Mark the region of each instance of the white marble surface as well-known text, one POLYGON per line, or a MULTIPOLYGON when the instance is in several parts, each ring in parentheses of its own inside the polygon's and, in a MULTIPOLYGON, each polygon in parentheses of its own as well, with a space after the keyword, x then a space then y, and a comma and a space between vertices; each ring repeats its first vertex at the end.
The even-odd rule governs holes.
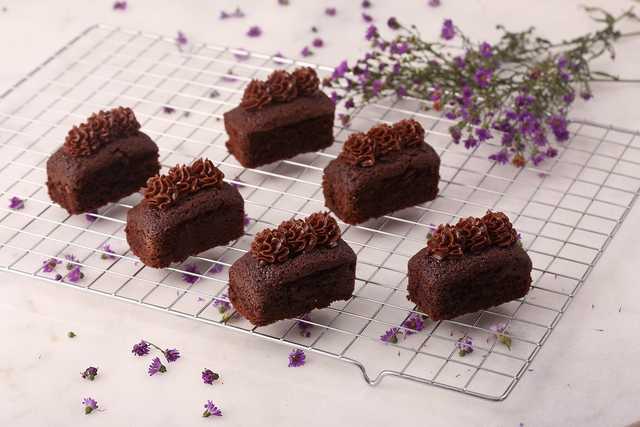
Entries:
MULTIPOLYGON (((636 403, 640 387, 636 368, 640 347, 635 339, 640 321, 640 296, 636 268, 640 211, 635 208, 528 373, 505 402, 491 403, 434 388, 388 378, 376 388, 365 386, 356 368, 314 355, 302 369, 286 368, 287 348, 151 310, 7 274, 0 274, 0 337, 0 424, 19 426, 120 425, 152 425, 179 426, 209 423, 240 426, 353 425, 383 426, 392 424, 514 426, 579 425, 583 426, 624 425, 640 419, 636 403), (142 337, 181 349, 183 357, 166 376, 150 378, 146 375, 146 362, 130 355, 130 346, 142 337), (202 403, 212 398, 226 413, 222 419, 201 419, 202 403), (205 366, 221 372, 225 383, 211 387, 203 385, 198 377, 205 366), (85 417, 79 401, 87 395, 97 398, 105 411, 85 417), (101 375, 93 384, 80 379, 79 372, 91 363, 100 367, 101 375), (70 329, 79 335, 71 341, 66 334, 70 329)), ((129 8, 124 14, 111 11, 111 0, 69 1, 0 0, 8 10, 0 15, 0 91, 4 90, 81 30, 99 21, 171 35, 180 29, 194 40, 244 47, 270 53, 278 50, 294 56, 312 36, 308 27, 317 24, 327 45, 314 58, 321 63, 334 64, 344 57, 353 58, 364 49, 359 1, 312 2, 293 0, 288 8, 278 7, 276 1, 129 0, 129 8), (238 4, 247 12, 247 18, 222 22, 216 18, 221 9, 231 10, 238 4), (247 39, 243 33, 252 24, 260 24, 266 33, 259 39, 247 39), (336 5, 339 16, 330 19, 322 14, 325 5, 336 5)), ((474 36, 492 39, 496 23, 505 23, 514 29, 534 24, 550 37, 573 36, 594 26, 577 8, 582 1, 445 0, 439 9, 428 8, 425 0, 375 1, 371 13, 379 20, 393 14, 404 22, 416 22, 425 34, 436 35, 443 17, 451 17, 474 36)), ((630 85, 599 85, 597 101, 578 107, 575 115, 637 129, 639 87, 630 85)), ((621 43, 616 63, 605 69, 632 77, 640 67, 639 40, 621 43)), ((631 4, 628 0, 591 2, 616 10, 631 4)))

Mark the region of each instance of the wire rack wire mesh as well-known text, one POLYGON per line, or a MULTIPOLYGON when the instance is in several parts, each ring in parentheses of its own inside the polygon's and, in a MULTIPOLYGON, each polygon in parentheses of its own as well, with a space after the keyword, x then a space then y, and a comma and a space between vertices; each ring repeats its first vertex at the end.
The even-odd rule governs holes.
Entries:
POLYGON ((487 160, 491 143, 469 151, 450 142, 447 119, 424 110, 424 101, 409 99, 376 103, 359 111, 348 128, 335 126, 336 144, 321 152, 306 154, 257 169, 244 169, 226 152, 222 113, 238 104, 243 86, 252 78, 264 78, 274 69, 310 65, 326 76, 331 68, 229 48, 200 44, 179 49, 170 38, 101 25, 87 29, 0 97, 0 266, 4 270, 139 304, 346 361, 359 367, 367 383, 376 385, 386 376, 395 376, 493 400, 504 400, 523 376, 632 207, 640 188, 640 139, 637 132, 581 121, 573 121, 571 139, 560 150, 559 156, 539 168, 498 166, 487 160), (253 235, 286 219, 324 209, 321 188, 322 171, 352 131, 365 130, 377 122, 392 122, 409 116, 421 122, 427 131, 427 140, 442 157, 440 192, 438 199, 355 226, 341 224, 344 238, 358 254, 356 289, 351 299, 314 312, 302 319, 291 319, 258 329, 238 315, 221 314, 219 308, 226 302, 227 268, 248 249, 253 235), (88 216, 71 216, 50 201, 45 187, 47 156, 61 144, 69 128, 97 110, 120 105, 130 106, 135 110, 144 130, 159 144, 163 168, 204 155, 215 161, 244 197, 248 216, 245 236, 225 247, 214 248, 173 267, 160 270, 145 267, 129 250, 124 235, 126 211, 142 197, 137 193, 88 216), (433 322, 426 318, 423 331, 404 329, 397 343, 384 344, 378 339, 387 329, 400 326, 412 313, 422 314, 406 298, 406 263, 424 245, 427 232, 436 224, 455 221, 462 216, 481 215, 488 209, 505 211, 515 224, 534 263, 533 287, 525 298, 448 321, 433 322), (71 254, 85 276, 75 283, 63 265, 71 254), (504 324, 512 341, 510 349, 498 341, 492 326, 504 324), (462 336, 473 339, 474 351, 461 357, 455 344, 462 336), (54 272, 43 272, 43 262, 52 258, 62 262, 54 272), (7 207, 13 195, 25 200, 24 209, 14 210, 7 207))

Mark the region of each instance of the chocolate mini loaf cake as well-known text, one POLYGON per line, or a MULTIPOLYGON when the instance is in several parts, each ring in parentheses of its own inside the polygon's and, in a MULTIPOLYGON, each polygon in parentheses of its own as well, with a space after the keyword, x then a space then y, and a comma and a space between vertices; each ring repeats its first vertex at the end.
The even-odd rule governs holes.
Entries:
POLYGON ((50 199, 64 208, 72 215, 91 211, 109 203, 114 202, 139 190, 149 177, 158 173, 160 166, 158 159, 158 147, 148 136, 139 131, 140 126, 132 110, 128 108, 119 107, 108 111, 101 111, 90 116, 86 122, 72 128, 68 134, 64 143, 47 161, 47 186, 50 199))
POLYGON ((131 249, 145 265, 156 268, 168 267, 172 262, 181 262, 189 256, 194 255, 216 246, 223 245, 241 236, 244 231, 244 201, 237 189, 223 181, 224 174, 209 160, 198 159, 190 166, 178 165, 170 169, 168 174, 155 176, 149 179, 144 190, 144 200, 130 210, 127 215, 126 236, 131 249))
POLYGON ((240 105, 224 114, 224 124, 229 137, 226 146, 243 167, 253 168, 280 160, 290 158, 302 153, 315 151, 330 146, 333 142, 333 128, 335 105, 319 88, 319 78, 311 67, 297 68, 292 74, 282 70, 275 70, 266 81, 252 80, 246 88, 240 105))
POLYGON ((427 242, 427 246, 411 258, 408 263, 408 298, 433 320, 450 319, 460 315, 492 307, 525 296, 529 290, 531 283, 532 262, 518 240, 517 234, 505 213, 489 211, 483 218, 469 217, 461 220, 454 226, 448 225, 440 225, 427 242))
POLYGON ((372 128, 366 133, 356 133, 351 135, 344 144, 341 154, 325 168, 323 178, 323 189, 326 206, 345 222, 353 225, 408 207, 432 200, 437 196, 438 190, 440 160, 433 148, 424 142, 425 131, 420 124, 413 119, 400 121, 392 126, 381 124, 372 128))
POLYGON ((328 307, 333 301, 349 299, 353 293, 355 281, 356 255, 347 243, 340 238, 340 230, 335 220, 326 212, 312 214, 304 220, 300 219, 285 221, 276 229, 264 229, 256 235, 250 251, 234 262, 229 271, 229 296, 233 305, 241 314, 255 325, 260 326, 269 324, 279 320, 300 316, 316 308, 328 307))

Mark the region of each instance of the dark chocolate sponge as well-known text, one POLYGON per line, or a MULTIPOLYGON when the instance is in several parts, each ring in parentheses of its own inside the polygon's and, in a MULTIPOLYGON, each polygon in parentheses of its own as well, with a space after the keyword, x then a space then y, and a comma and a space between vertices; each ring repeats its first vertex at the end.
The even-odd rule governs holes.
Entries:
POLYGON ((234 262, 229 272, 229 298, 240 314, 259 327, 280 320, 300 316, 316 308, 328 307, 333 301, 349 299, 353 293, 355 281, 356 255, 346 242, 340 239, 335 247, 318 247, 308 252, 303 253, 282 263, 262 264, 249 252, 234 262))
POLYGON ((253 168, 280 160, 290 158, 302 153, 316 151, 330 146, 333 142, 333 128, 335 105, 323 92, 317 91, 314 95, 302 96, 285 103, 273 103, 254 111, 247 111, 240 106, 224 113, 225 128, 229 136, 226 146, 243 167, 253 168))
POLYGON ((214 187, 205 188, 179 199, 165 210, 151 205, 149 200, 145 199, 129 211, 127 216, 126 237, 133 253, 138 256, 145 265, 156 268, 168 267, 172 262, 181 262, 189 256, 194 255, 216 246, 223 245, 241 236, 244 231, 244 201, 237 189, 226 183, 222 183, 220 188, 214 187))
POLYGON ((416 147, 406 148, 391 154, 371 167, 362 167, 348 163, 342 156, 331 161, 324 171, 323 180, 323 190, 326 206, 342 220, 350 224, 356 224, 408 207, 432 200, 437 196, 438 190, 440 158, 432 147, 423 142, 416 147))
POLYGON ((408 263, 408 298, 433 320, 450 319, 454 317, 499 305, 526 295, 530 288, 532 264, 530 258, 519 243, 505 248, 492 246, 478 253, 470 253, 458 258, 448 258, 440 260, 428 254, 429 248, 424 248, 411 258, 408 263))
POLYGON ((158 147, 148 136, 138 131, 135 135, 117 139, 101 147, 97 151, 85 156, 73 156, 65 152, 64 146, 59 148, 47 161, 47 186, 50 198, 64 208, 71 214, 77 214, 94 210, 111 202, 115 202, 139 190, 150 176, 157 174, 160 168, 158 160, 158 147))

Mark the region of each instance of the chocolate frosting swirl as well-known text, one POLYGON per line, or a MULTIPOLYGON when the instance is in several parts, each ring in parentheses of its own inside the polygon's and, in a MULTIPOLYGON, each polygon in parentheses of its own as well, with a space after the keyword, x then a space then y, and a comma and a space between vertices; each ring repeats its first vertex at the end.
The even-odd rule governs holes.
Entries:
POLYGON ((436 259, 441 260, 448 258, 458 258, 463 256, 463 249, 457 237, 456 228, 453 226, 447 224, 445 225, 440 225, 432 235, 427 244, 428 254, 434 256, 436 259))
POLYGON ((277 102, 288 102, 296 98, 298 94, 298 89, 296 84, 296 80, 289 72, 282 70, 275 70, 268 78, 266 83, 270 94, 273 100, 277 102))
POLYGON ((247 111, 254 111, 260 109, 269 104, 272 100, 272 98, 267 87, 266 83, 259 80, 252 80, 245 89, 240 106, 247 111))
POLYGON ((257 233, 251 245, 251 254, 262 264, 266 264, 281 263, 287 260, 289 256, 289 249, 286 243, 286 237, 282 232, 272 229, 265 229, 257 233))
POLYGON ((340 156, 348 163, 354 166, 369 167, 375 165, 376 161, 375 153, 376 149, 375 142, 365 134, 361 133, 356 133, 349 136, 344 145, 340 156))
POLYGON ((278 226, 277 230, 285 236, 286 243, 290 254, 293 255, 300 253, 306 250, 311 250, 317 245, 317 238, 313 230, 305 220, 299 219, 293 219, 282 223, 278 226))
POLYGON ((486 226, 480 218, 470 217, 459 220, 455 226, 457 237, 463 247, 464 251, 468 251, 473 253, 481 251, 491 245, 491 243, 486 226))
POLYGON ((306 96, 313 95, 318 92, 319 88, 319 79, 316 72, 313 68, 309 67, 302 67, 295 70, 292 74, 295 80, 297 88, 299 93, 306 96))
POLYGON ((150 206, 156 207, 164 210, 179 199, 200 191, 201 189, 213 187, 220 188, 222 185, 224 174, 217 168, 213 164, 210 160, 200 158, 191 165, 177 165, 171 168, 166 175, 159 175, 149 178, 146 186, 144 190, 144 197, 150 206))
POLYGON ((102 146, 118 139, 136 135, 140 129, 140 125, 131 109, 123 107, 118 107, 108 111, 102 111, 93 114, 83 123, 77 126, 73 126, 66 138, 63 147, 64 152, 73 157, 89 156, 97 151, 102 146))
POLYGON ((306 218, 306 221, 309 225, 315 234, 317 239, 317 246, 327 246, 332 247, 336 245, 341 236, 341 232, 336 220, 332 217, 328 211, 323 212, 317 212, 312 214, 306 218))
POLYGON ((416 147, 423 143, 425 136, 425 131, 420 123, 413 119, 404 119, 394 124, 393 128, 399 139, 402 146, 405 147, 416 147))
POLYGON ((400 150, 400 140, 392 127, 386 124, 380 124, 368 130, 367 135, 374 143, 377 156, 384 156, 395 151, 400 150))
POLYGON ((517 233, 513 227, 508 217, 504 213, 487 211, 487 213, 481 218, 486 227, 492 244, 502 248, 508 247, 516 243, 517 239, 517 233))

